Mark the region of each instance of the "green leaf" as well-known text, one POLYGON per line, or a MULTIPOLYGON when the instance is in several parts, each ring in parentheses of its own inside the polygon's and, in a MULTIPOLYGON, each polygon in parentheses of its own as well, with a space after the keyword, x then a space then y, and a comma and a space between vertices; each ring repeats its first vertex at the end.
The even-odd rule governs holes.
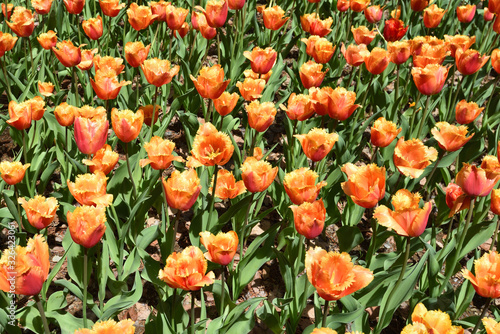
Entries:
POLYGON ((103 313, 100 318, 102 320, 106 320, 112 317, 119 312, 128 308, 132 306, 139 301, 141 297, 143 292, 143 288, 139 272, 136 272, 135 278, 134 285, 130 291, 123 292, 123 293, 110 299, 104 306, 103 313))
POLYGON ((341 252, 348 252, 365 240, 358 227, 354 226, 342 226, 336 232, 338 237, 339 243, 339 247, 341 252))

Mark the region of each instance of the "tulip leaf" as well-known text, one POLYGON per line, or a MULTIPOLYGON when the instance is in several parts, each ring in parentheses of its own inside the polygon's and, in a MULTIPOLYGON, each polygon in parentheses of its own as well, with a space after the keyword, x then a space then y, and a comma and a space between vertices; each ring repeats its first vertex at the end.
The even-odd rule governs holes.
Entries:
POLYGON ((336 233, 338 237, 339 243, 339 247, 341 252, 348 252, 352 250, 352 249, 360 244, 364 241, 364 238, 358 227, 354 226, 343 226, 338 229, 336 233))
POLYGON ((104 306, 103 313, 100 318, 102 320, 106 320, 118 313, 122 310, 126 309, 134 305, 141 298, 143 290, 143 286, 141 280, 140 273, 136 270, 134 285, 130 291, 126 291, 119 295, 112 297, 104 306))

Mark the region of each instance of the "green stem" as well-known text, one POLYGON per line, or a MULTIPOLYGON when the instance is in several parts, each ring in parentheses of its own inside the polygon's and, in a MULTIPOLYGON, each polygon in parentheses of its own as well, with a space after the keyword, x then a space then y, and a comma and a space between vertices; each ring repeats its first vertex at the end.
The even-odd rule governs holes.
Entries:
POLYGON ((378 228, 376 221, 372 218, 371 222, 372 228, 372 238, 371 238, 369 247, 367 253, 366 258, 367 268, 369 268, 372 259, 376 250, 375 245, 377 237, 377 226, 378 228))
POLYGON ((207 111, 206 120, 207 123, 210 123, 210 121, 212 110, 213 105, 212 100, 213 99, 209 99, 208 103, 208 107, 207 111))
POLYGON ((250 149, 248 153, 248 156, 253 156, 254 152, 253 152, 255 147, 257 134, 258 134, 256 130, 255 129, 251 129, 253 130, 253 134, 250 149))
POLYGON ((76 106, 80 105, 79 100, 78 89, 77 85, 77 81, 76 66, 74 66, 73 69, 73 85, 75 92, 75 102, 76 106))
POLYGON ((216 31, 217 43, 217 48, 218 60, 217 58, 218 64, 222 65, 221 64, 221 60, 220 45, 220 36, 219 31, 216 31))
POLYGON ((396 79, 395 92, 395 97, 393 111, 391 116, 390 117, 391 121, 394 121, 395 116, 398 108, 399 106, 398 97, 399 99, 399 90, 400 72, 400 66, 398 63, 397 68, 396 75, 397 75, 396 79))
POLYGON ((450 240, 452 229, 454 217, 453 215, 452 218, 449 223, 448 228, 448 230, 446 236, 445 242, 443 246, 443 249, 445 249, 448 244, 450 240))
POLYGON ((87 328, 87 292, 88 286, 87 277, 87 273, 88 267, 87 269, 88 263, 88 249, 84 247, 84 253, 83 274, 83 283, 84 287, 83 296, 83 303, 82 307, 83 317, 83 322, 84 328, 87 328))
POLYGON ((454 108, 456 106, 458 95, 461 89, 465 76, 463 74, 460 80, 459 84, 456 90, 451 104, 448 109, 450 110, 454 108))
POLYGON ((8 94, 8 99, 10 100, 14 99, 13 98, 10 88, 10 85, 6 69, 5 61, 5 57, 4 56, 3 61, 0 61, 0 63, 1 63, 4 76, 6 84, 6 90, 8 94))
POLYGON ((26 141, 25 136, 26 138, 25 130, 21 130, 23 146, 23 152, 24 164, 28 164, 27 153, 28 148, 26 144, 26 141))
POLYGON ((28 46, 30 55, 31 65, 31 75, 34 75, 34 69, 35 71, 34 64, 32 50, 32 46, 30 38, 29 37, 27 38, 28 42, 28 46))
POLYGON ((354 74, 358 69, 357 67, 352 67, 349 77, 349 78, 346 85, 346 89, 349 89, 350 85, 352 81, 352 78, 354 74))
POLYGON ((323 315, 322 322, 322 327, 326 327, 327 317, 329 313, 329 307, 330 301, 325 300, 323 315))
POLYGON ((194 291, 191 291, 191 306, 190 325, 190 330, 191 334, 195 334, 195 326, 194 328, 195 322, 195 298, 194 291))
POLYGON ((426 101, 424 112, 422 116, 417 134, 416 138, 420 138, 420 135, 423 129, 424 124, 427 118, 429 110, 430 99, 430 95, 428 95, 426 101))
MULTIPOLYGON (((451 104, 453 94, 453 90, 451 87, 450 89, 447 101, 447 109, 445 115, 446 115, 445 120, 446 121, 450 120, 449 119, 449 114, 453 107, 451 104)), ((451 74, 451 82, 450 86, 453 87, 454 83, 455 74, 456 70, 456 64, 454 63, 451 74)))
POLYGON ((137 192, 135 183, 130 166, 129 155, 128 143, 124 143, 125 145, 126 157, 126 161, 128 173, 132 184, 133 196, 134 200, 138 199, 137 198, 137 192))
POLYGON ((209 220, 213 212, 215 204, 215 196, 217 183, 218 173, 218 166, 216 165, 213 167, 215 168, 214 175, 212 190, 212 196, 210 201, 209 210, 209 220))
POLYGON ((492 240, 492 245, 491 243, 490 251, 495 251, 496 249, 497 241, 498 231, 500 227, 500 219, 497 219, 497 223, 492 240))
POLYGON ((475 334, 479 328, 481 321, 481 319, 483 319, 487 311, 492 300, 492 298, 488 298, 487 301, 484 306, 481 314, 478 319, 476 324, 471 334, 475 334))
POLYGON ((376 157, 378 149, 378 146, 375 146, 373 150, 372 155, 370 159, 370 163, 373 163, 376 157))
POLYGON ((47 319, 45 313, 44 309, 38 294, 34 296, 34 297, 37 306, 41 317, 44 329, 44 333, 46 334, 50 334, 50 332, 47 319))
POLYGON ((355 120, 352 126, 351 125, 351 130, 349 138, 349 141, 351 141, 353 137, 355 128, 357 128, 356 123, 357 125, 359 118, 360 118, 362 114, 364 117, 365 109, 366 111, 365 104, 366 100, 373 80, 375 75, 371 74, 370 79, 363 98, 362 101, 361 105, 361 109, 357 112, 355 120))
POLYGON ((431 192, 428 188, 430 184, 430 181, 438 166, 441 160, 446 156, 447 152, 446 152, 440 157, 439 157, 429 175, 427 178, 424 188, 427 192, 427 196, 425 201, 428 202, 430 198, 431 194, 431 192))
POLYGON ((225 296, 225 266, 222 267, 221 280, 221 305, 220 316, 223 316, 225 307, 224 308, 225 296))
POLYGON ((150 133, 149 137, 148 142, 150 141, 153 135, 153 130, 155 122, 156 104, 158 89, 158 88, 156 85, 155 92, 155 93, 153 97, 153 108, 152 119, 151 124, 150 133))
POLYGON ((247 210, 245 217, 245 220, 241 230, 240 243, 240 261, 242 261, 243 257, 243 251, 245 243, 246 232, 246 228, 248 224, 249 213, 252 205, 255 193, 252 193, 247 210))
POLYGON ((410 124, 410 129, 413 129, 417 111, 418 111, 418 106, 420 99, 422 95, 419 91, 415 104, 413 108, 413 112, 410 124))
POLYGON ((482 125, 483 123, 483 129, 486 125, 487 127, 489 115, 488 110, 494 95, 495 91, 497 85, 499 80, 500 80, 500 76, 498 76, 495 80, 494 84, 493 85, 493 89, 489 99, 485 107, 484 112, 483 120, 482 125))
MULTIPOLYGON (((170 251, 169 254, 172 254, 175 248, 176 239, 176 235, 178 227, 178 225, 181 213, 181 210, 177 210, 176 217, 175 215, 174 225, 172 226, 173 230, 173 234, 170 247, 170 251)), ((165 210, 168 210, 167 207, 168 206, 165 206, 165 210)))
POLYGON ((18 213, 20 221, 18 223, 19 233, 21 234, 23 231, 22 214, 19 202, 19 194, 18 189, 16 185, 14 185, 14 189, 15 199, 17 206, 18 213))

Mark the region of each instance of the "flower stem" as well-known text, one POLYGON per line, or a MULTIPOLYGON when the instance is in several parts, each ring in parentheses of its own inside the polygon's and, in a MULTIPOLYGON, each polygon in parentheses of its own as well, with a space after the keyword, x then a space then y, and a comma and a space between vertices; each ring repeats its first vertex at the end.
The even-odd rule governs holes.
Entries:
POLYGON ((6 70, 5 62, 5 58, 4 56, 4 60, 0 62, 1 63, 4 76, 6 84, 6 88, 8 95, 8 99, 11 100, 12 100, 12 94, 10 89, 10 85, 8 77, 6 70))
POLYGON ((155 93, 153 97, 153 109, 151 125, 150 133, 149 137, 148 142, 150 141, 153 135, 153 130, 155 122, 156 104, 157 95, 158 91, 158 87, 156 85, 155 92, 155 93))
MULTIPOLYGON (((173 234, 170 247, 170 251, 169 254, 172 254, 174 250, 176 241, 176 235, 178 227, 179 220, 180 218, 181 210, 177 210, 173 227, 173 234)), ((165 205, 165 209, 167 210, 167 208, 165 205)))
POLYGON ((488 115, 489 117, 488 110, 494 95, 495 90, 499 80, 500 80, 500 76, 498 76, 495 80, 493 85, 493 89, 489 99, 485 107, 484 111, 483 122, 482 121, 483 129, 488 123, 488 115))
POLYGON ((129 177, 131 181, 132 185, 133 195, 134 200, 138 199, 137 198, 137 192, 135 182, 133 178, 132 172, 130 167, 128 143, 125 143, 126 161, 129 177))
POLYGON ((50 334, 50 332, 47 319, 45 314, 43 306, 41 302, 38 294, 34 296, 34 297, 37 306, 41 317, 44 329, 45 334, 50 334))
POLYGON ((370 159, 370 163, 373 163, 376 158, 377 153, 378 149, 378 146, 375 146, 373 150, 372 155, 370 159))
POLYGON ((419 92, 416 99, 415 104, 413 108, 413 111, 410 124, 410 129, 413 129, 414 127, 414 125, 416 114, 418 110, 418 105, 420 101, 421 95, 423 95, 419 92))
POLYGON ((398 63, 397 67, 396 76, 395 95, 393 110, 391 115, 390 116, 390 120, 393 122, 398 108, 399 106, 398 97, 399 99, 399 91, 400 71, 400 66, 398 63))
POLYGON ((445 152, 436 162, 431 172, 427 178, 424 188, 427 192, 426 200, 424 201, 428 202, 430 198, 431 194, 431 192, 428 188, 430 184, 430 181, 437 168, 439 164, 446 154, 448 152, 445 152))
POLYGON ((84 287, 83 296, 83 303, 82 307, 83 317, 83 322, 84 328, 87 328, 87 294, 88 284, 87 280, 88 260, 88 249, 84 247, 83 274, 83 283, 84 287))
POLYGON ((218 167, 219 166, 215 165, 214 177, 212 189, 212 196, 210 201, 209 212, 209 220, 211 216, 214 209, 215 201, 215 196, 217 183, 218 173, 218 167))
POLYGON ((224 308, 225 294, 225 266, 222 267, 221 280, 221 305, 220 316, 223 316, 225 307, 224 308))
POLYGON ((206 117, 206 122, 209 123, 210 121, 212 109, 213 103, 212 104, 212 99, 209 99, 208 104, 207 112, 206 117))
POLYGON ((429 110, 430 99, 430 95, 428 95, 426 101, 424 112, 422 116, 417 134, 416 138, 420 138, 421 133, 425 122, 427 118, 429 110))
POLYGON ((16 185, 14 185, 14 190, 15 198, 17 206, 18 213, 20 221, 18 222, 19 232, 20 233, 24 232, 23 231, 23 228, 21 211, 19 201, 19 193, 16 185))
POLYGON ((194 328, 195 322, 195 298, 194 291, 191 291, 191 307, 190 324, 190 328, 191 334, 194 334, 195 332, 195 326, 194 328))
POLYGON ((243 258, 243 251, 245 242, 246 232, 246 227, 248 223, 248 219, 251 206, 252 206, 255 193, 252 193, 247 210, 245 218, 244 225, 242 226, 240 240, 240 262, 243 258))
POLYGON ((471 334, 475 334, 479 328, 480 322, 481 324, 481 319, 485 317, 486 311, 487 311, 492 300, 492 298, 488 298, 487 301, 484 306, 481 314, 478 319, 478 320, 474 328, 471 333, 471 334))
POLYGON ((77 82, 76 66, 74 66, 73 69, 73 84, 75 92, 75 103, 78 107, 79 104, 79 100, 77 82))
POLYGON ((496 250, 496 246, 497 242, 498 231, 500 227, 500 219, 498 219, 497 222, 496 228, 494 232, 493 239, 492 237, 492 242, 490 247, 490 251, 494 251, 496 250))
POLYGON ((327 317, 329 313, 329 307, 330 301, 325 300, 323 316, 322 321, 322 327, 326 327, 327 317))

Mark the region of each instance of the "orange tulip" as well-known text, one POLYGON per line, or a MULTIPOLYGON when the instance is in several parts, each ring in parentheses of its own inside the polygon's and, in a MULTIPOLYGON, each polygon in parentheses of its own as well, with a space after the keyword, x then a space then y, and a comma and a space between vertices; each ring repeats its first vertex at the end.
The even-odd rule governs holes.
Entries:
POLYGON ((73 212, 67 211, 67 221, 70 234, 74 242, 86 248, 90 248, 96 245, 100 241, 106 230, 106 215, 104 206, 97 206, 97 207, 84 205, 77 207, 73 212))
POLYGON ((373 146, 380 147, 387 147, 398 135, 402 129, 397 127, 397 125, 390 121, 388 121, 384 118, 380 116, 374 123, 371 129, 371 137, 370 139, 373 146))
POLYGON ((247 157, 242 166, 241 165, 242 176, 246 189, 252 193, 261 192, 267 189, 271 184, 274 180, 278 172, 278 167, 273 167, 267 162, 262 160, 258 160, 254 157, 247 157))
POLYGON ((119 0, 99 0, 99 4, 101 9, 102 10, 104 15, 111 17, 116 17, 119 13, 126 5, 127 4, 119 4, 119 0))
POLYGON ((456 12, 457 10, 457 16, 458 20, 462 23, 467 23, 471 22, 475 15, 476 9, 476 5, 472 5, 468 4, 469 5, 458 6, 456 12))
POLYGON ((387 67, 390 61, 389 54, 387 50, 381 48, 375 47, 369 54, 365 56, 364 62, 367 69, 371 74, 376 75, 381 74, 387 67))
POLYGON ((365 26, 360 26, 356 28, 353 26, 351 26, 351 31, 353 35, 355 41, 357 45, 363 44, 367 45, 371 43, 378 33, 375 29, 370 30, 365 26))
POLYGON ((15 283, 15 294, 31 296, 38 295, 42 289, 42 287, 48 276, 50 268, 49 255, 49 249, 46 241, 42 235, 36 235, 28 240, 27 247, 23 247, 18 245, 13 249, 5 249, 0 260, 0 290, 5 292, 12 293, 10 284, 15 283), (11 261, 14 257, 15 261, 11 261))
MULTIPOLYGON (((143 111, 144 117, 144 122, 147 126, 151 126, 153 119, 153 105, 145 105, 147 106, 142 106, 138 108, 143 111)), ((154 113, 155 118, 153 124, 156 124, 157 121, 161 112, 160 106, 156 104, 155 108, 154 113)))
POLYGON ((184 249, 181 253, 173 252, 167 259, 165 269, 159 271, 158 277, 162 280, 167 283, 168 286, 174 289, 179 288, 188 291, 196 291, 207 285, 213 284, 215 277, 214 273, 212 271, 206 274, 207 266, 207 262, 204 257, 202 251, 197 247, 191 246, 184 249))
POLYGON ((463 210, 468 209, 470 205, 470 198, 463 191, 461 187, 454 183, 450 183, 445 189, 446 195, 446 203, 450 210, 449 216, 447 217, 452 217, 456 213, 463 210))
POLYGON ((361 12, 365 10, 368 6, 370 4, 370 0, 351 0, 350 3, 350 9, 354 11, 355 12, 361 12))
POLYGON ((379 22, 382 18, 383 14, 383 6, 382 8, 378 5, 373 5, 364 9, 364 14, 367 21, 371 23, 375 23, 379 22))
POLYGON ((434 64, 431 64, 424 67, 426 68, 413 67, 411 71, 412 76, 415 84, 420 92, 425 95, 434 95, 440 93, 446 81, 448 75, 449 67, 445 67, 440 65, 434 64))
POLYGON ((253 101, 246 106, 246 110, 248 119, 249 126, 259 132, 265 132, 268 128, 274 121, 277 111, 274 104, 271 102, 267 102, 261 103, 258 101, 253 101))
POLYGON ((141 167, 145 167, 146 165, 150 164, 153 169, 157 170, 161 170, 166 169, 170 166, 172 161, 177 161, 182 162, 183 160, 180 156, 175 156, 172 154, 176 144, 167 139, 163 139, 157 136, 153 136, 149 143, 145 143, 144 148, 148 155, 148 159, 141 159, 140 162, 141 167))
POLYGON ((443 43, 437 45, 433 45, 429 43, 423 43, 417 51, 413 55, 413 64, 415 67, 419 67, 423 68, 428 65, 433 64, 441 65, 443 63, 446 56, 451 55, 447 45, 443 43))
POLYGON ((362 105, 354 104, 356 97, 356 92, 346 90, 344 87, 337 87, 336 89, 332 90, 330 96, 329 95, 328 113, 331 118, 341 121, 343 121, 350 117, 355 110, 362 105))
POLYGON ((54 114, 57 121, 61 126, 69 126, 73 124, 74 123, 76 107, 72 106, 65 102, 63 102, 54 109, 54 114))
POLYGON ((337 10, 341 11, 339 12, 344 12, 348 10, 350 7, 350 0, 338 0, 337 3, 337 10))
POLYGON ((25 172, 30 165, 29 163, 23 165, 22 163, 17 161, 13 162, 5 161, 0 162, 0 175, 5 182, 10 185, 14 185, 21 182, 25 175, 25 172))
POLYGON ((448 42, 433 36, 416 36, 411 40, 407 41, 411 44, 411 53, 414 55, 421 55, 427 53, 436 52, 428 48, 446 46, 448 42), (428 49, 423 49, 426 44, 428 49))
POLYGON ((316 13, 311 14, 305 14, 300 17, 301 25, 303 30, 313 35, 316 35, 320 37, 324 37, 332 31, 331 26, 333 23, 333 19, 330 17, 322 21, 316 13))
POLYGON ((294 205, 290 206, 294 216, 294 222, 295 228, 298 233, 302 235, 308 239, 313 239, 322 233, 324 226, 326 218, 326 210, 322 199, 312 202, 305 202, 298 206, 294 205))
POLYGON ((111 114, 112 127, 116 135, 122 142, 127 143, 137 138, 141 130, 144 120, 144 115, 142 110, 140 109, 135 113, 130 110, 119 110, 113 107, 111 114))
POLYGON ((51 8, 52 2, 52 0, 32 0, 32 5, 36 12, 41 15, 44 15, 49 13, 51 8))
POLYGON ((54 219, 57 210, 59 206, 57 200, 52 197, 46 198, 43 196, 36 195, 34 198, 27 201, 23 198, 19 198, 18 202, 21 204, 25 211, 29 223, 34 227, 40 230, 48 226, 54 219))
POLYGON ((412 193, 405 189, 399 189, 393 197, 391 202, 394 208, 394 211, 383 205, 376 208, 374 212, 374 216, 380 225, 393 229, 398 235, 405 236, 417 237, 422 234, 426 227, 429 216, 432 209, 432 204, 429 202, 425 203, 422 209, 419 208, 419 203, 422 197, 417 193, 412 193))
POLYGON ((355 204, 365 208, 374 208, 380 200, 384 198, 385 194, 386 175, 386 171, 384 167, 379 167, 375 164, 360 166, 359 167, 351 163, 347 163, 342 167, 342 171, 347 174, 348 181, 340 184, 345 194, 351 198, 355 204))
POLYGON ((497 173, 492 173, 487 169, 464 163, 462 168, 456 176, 456 184, 461 187, 466 194, 471 197, 484 197, 488 195, 496 184, 500 177, 497 173))
POLYGON ((476 73, 480 69, 486 64, 490 57, 485 55, 481 56, 479 52, 475 50, 471 49, 464 51, 460 49, 456 51, 455 58, 458 71, 464 75, 470 75, 476 73))
POLYGON ((389 42, 393 42, 401 40, 401 38, 405 35, 407 31, 409 26, 404 27, 404 22, 398 19, 392 18, 385 22, 383 33, 385 40, 389 42))
POLYGON ((81 62, 81 51, 79 47, 74 46, 71 41, 64 41, 56 43, 56 47, 52 47, 52 51, 53 51, 55 55, 61 63, 63 65, 66 67, 73 67, 77 65, 81 62))
POLYGON ((17 37, 13 37, 11 34, 7 33, 0 32, 0 57, 4 57, 5 52, 10 51, 14 46, 18 38, 17 37))
POLYGON ((10 119, 6 121, 6 122, 18 130, 23 130, 29 128, 31 124, 32 118, 32 104, 27 101, 18 104, 16 101, 13 100, 9 102, 8 109, 10 119))
POLYGON ((299 94, 292 93, 288 100, 288 107, 286 107, 282 104, 280 105, 281 109, 285 110, 287 115, 290 120, 294 120, 303 121, 310 118, 314 114, 314 110, 312 106, 312 102, 309 95, 299 94))
POLYGON ((252 69, 255 73, 264 74, 268 73, 274 65, 276 61, 277 56, 277 52, 269 46, 265 49, 261 49, 260 47, 254 47, 252 51, 244 51, 243 54, 246 58, 250 60, 252 69))
POLYGON ((321 116, 328 114, 328 109, 330 102, 330 94, 331 96, 334 90, 330 87, 323 87, 320 89, 313 87, 309 88, 309 94, 312 102, 315 113, 321 116))
MULTIPOLYGON (((498 73, 500 73, 500 49, 495 49, 492 51, 491 58, 491 63, 494 70, 498 73)), ((1 56, 1 51, 0 54, 1 56)), ((1 40, 1 36, 0 38, 1 40)))
POLYGON ((55 85, 49 82, 44 82, 38 81, 38 88, 39 92, 42 96, 49 97, 53 95, 54 86, 55 85))
POLYGON ((367 49, 366 45, 363 44, 359 45, 352 45, 354 44, 348 45, 347 50, 342 42, 341 47, 341 52, 349 65, 356 67, 359 66, 364 63, 364 57, 370 53, 367 49))
POLYGON ((257 99, 261 97, 261 94, 265 87, 266 81, 263 79, 259 79, 245 78, 244 82, 237 82, 236 85, 238 88, 242 97, 247 101, 252 101, 257 99))
POLYGON ((243 8, 246 1, 244 0, 228 0, 228 5, 229 9, 234 10, 239 10, 243 8))
POLYGON ((439 146, 444 150, 451 152, 455 151, 461 148, 472 138, 474 133, 467 137, 467 132, 468 130, 466 126, 459 126, 451 125, 446 122, 439 122, 435 124, 435 127, 430 131, 438 142, 439 146))
POLYGON ((186 22, 184 22, 181 27, 180 29, 176 30, 173 31, 173 36, 176 37, 178 33, 181 39, 185 37, 190 30, 190 27, 188 23, 186 22))
POLYGON ((464 330, 461 326, 452 326, 452 322, 449 315, 447 313, 440 311, 427 310, 425 306, 421 303, 418 303, 414 310, 412 316, 413 325, 409 325, 404 328, 402 333, 422 333, 445 334, 463 334, 464 330))
POLYGON ((438 152, 435 148, 431 147, 430 148, 425 146, 420 139, 412 139, 407 141, 406 142, 402 136, 398 141, 394 151, 393 159, 395 165, 401 174, 414 178, 418 178, 423 173, 424 169, 437 159, 438 152))
POLYGON ((106 193, 107 179, 104 173, 100 171, 97 171, 92 174, 86 173, 88 174, 77 175, 74 183, 68 180, 67 181, 68 188, 70 192, 76 200, 76 201, 82 205, 93 206, 107 206, 112 204, 113 199, 113 195, 106 193))
POLYGON ((328 134, 326 130, 321 128, 312 128, 307 134, 303 135, 293 135, 298 139, 301 144, 304 154, 310 159, 315 162, 322 160, 332 149, 334 145, 338 140, 339 136, 335 133, 328 134))
POLYGON ((494 319, 485 317, 485 318, 482 319, 483 327, 484 325, 487 334, 499 334, 500 332, 500 325, 494 319))
POLYGON ((65 6, 68 13, 77 15, 81 13, 85 4, 85 0, 63 0, 63 2, 65 6))
POLYGON ((302 39, 303 42, 306 43, 306 52, 309 56, 313 57, 316 62, 321 64, 325 64, 329 62, 333 55, 336 49, 336 46, 332 46, 334 45, 326 39, 315 35, 311 35, 308 39, 302 39))
POLYGON ((264 25, 267 29, 274 30, 278 30, 288 21, 289 17, 284 17, 285 11, 281 7, 276 5, 276 6, 264 8, 261 8, 260 12, 262 12, 263 16, 264 25))
POLYGON ((213 101, 215 109, 221 116, 225 116, 231 113, 234 109, 235 108, 239 98, 239 96, 236 92, 231 94, 227 92, 223 92, 221 96, 213 101))
POLYGON ((106 142, 109 126, 109 122, 104 118, 89 119, 82 117, 75 117, 74 124, 75 139, 78 149, 84 154, 95 154, 99 149, 103 147, 106 142))
POLYGON ((132 83, 129 81, 123 81, 119 82, 115 70, 108 68, 96 71, 95 80, 90 77, 91 84, 97 96, 102 100, 111 100, 116 99, 122 87, 132 83))
POLYGON ((232 156, 234 151, 234 147, 231 140, 227 134, 220 132, 210 123, 205 123, 200 126, 193 141, 191 154, 193 159, 189 160, 198 167, 198 163, 205 166, 211 166, 218 165, 222 166, 226 164, 232 156))
POLYGON ((184 8, 174 6, 170 4, 166 6, 166 20, 168 27, 172 30, 177 30, 181 29, 184 23, 189 12, 189 10, 184 8))
POLYGON ((488 3, 488 8, 491 12, 496 14, 500 14, 500 0, 489 0, 488 3))
POLYGON ((491 193, 491 199, 490 208, 493 213, 497 215, 500 215, 500 189, 493 189, 491 193))
MULTIPOLYGON (((311 334, 338 334, 335 330, 328 328, 325 327, 321 328, 314 328, 311 334)), ((358 332, 354 332, 352 333, 348 332, 345 334, 358 334, 358 332)))
POLYGON ((320 297, 328 301, 338 300, 367 286, 373 279, 373 274, 370 270, 352 263, 350 255, 347 253, 327 252, 319 247, 308 249, 305 258, 305 264, 307 276, 309 281, 316 289, 320 297))
POLYGON ((127 10, 128 21, 135 30, 139 31, 147 28, 158 16, 158 15, 152 13, 151 9, 146 6, 140 6, 136 3, 132 3, 127 10))
POLYGON ((92 160, 84 159, 82 161, 85 165, 89 166, 90 173, 96 173, 98 170, 106 175, 110 173, 118 162, 119 158, 119 154, 113 151, 110 145, 106 144, 94 154, 92 160))
POLYGON ((116 322, 114 320, 100 321, 96 322, 92 328, 92 330, 86 329, 80 329, 74 332, 74 334, 99 334, 112 333, 131 334, 135 333, 134 321, 127 319, 116 322))
POLYGON ((321 188, 327 185, 326 181, 322 181, 315 185, 318 174, 308 168, 300 168, 285 175, 283 183, 284 188, 292 203, 299 205, 305 202, 314 202, 318 196, 321 188))
POLYGON ((427 8, 424 11, 423 19, 425 27, 426 27, 430 29, 432 28, 436 28, 440 23, 446 11, 445 9, 439 8, 436 4, 432 4, 427 8))
POLYGON ((412 10, 418 12, 423 11, 429 4, 429 0, 411 0, 410 5, 412 10))
POLYGON ((12 3, 7 4, 7 7, 5 3, 2 3, 1 6, 3 16, 8 20, 9 20, 12 14, 12 13, 14 6, 12 3))
POLYGON ((188 169, 181 173, 175 169, 167 180, 162 179, 163 188, 165 193, 168 205, 172 208, 183 211, 189 210, 196 201, 199 195, 201 189, 200 180, 198 177, 195 169, 188 169))
POLYGON ((203 67, 200 71, 199 77, 195 78, 191 75, 189 75, 194 84, 199 94, 204 98, 209 98, 213 100, 221 96, 229 84, 230 80, 224 81, 224 71, 221 65, 217 64, 210 67, 203 67))
POLYGON ((206 5, 206 9, 204 12, 208 25, 213 28, 219 28, 225 25, 228 13, 228 4, 226 0, 208 0, 206 5))
POLYGON ((97 120, 105 120, 107 116, 107 112, 105 108, 101 106, 99 106, 95 108, 88 105, 84 105, 84 106, 75 109, 74 112, 75 117, 81 117, 89 119, 94 121, 97 120))
POLYGON ((200 232, 200 243, 208 250, 204 255, 206 259, 212 262, 225 266, 229 264, 233 259, 236 252, 238 248, 238 236, 235 231, 230 231, 226 233, 220 231, 216 236, 207 231, 203 232, 200 232))
POLYGON ((205 39, 209 40, 215 37, 217 33, 216 29, 209 26, 206 19, 205 15, 201 13, 197 12, 193 12, 191 17, 191 21, 194 29, 199 30, 202 35, 205 39))
POLYGON ((175 75, 177 75, 180 69, 180 65, 176 65, 172 67, 170 61, 166 60, 162 60, 157 58, 147 59, 140 65, 147 80, 151 84, 157 87, 170 83, 175 75))
POLYGON ((154 19, 161 22, 165 22, 167 21, 166 16, 167 6, 172 6, 172 4, 163 0, 158 1, 160 2, 153 1, 149 3, 152 13, 153 14, 157 15, 156 19, 154 19))
POLYGON ((34 121, 40 120, 43 116, 45 111, 45 103, 42 97, 38 96, 33 97, 35 98, 26 101, 27 104, 28 102, 31 106, 31 119, 34 121))
POLYGON ((496 299, 500 297, 500 255, 495 251, 490 251, 489 253, 485 254, 480 258, 474 261, 474 265, 475 275, 466 269, 462 270, 463 277, 469 280, 478 294, 483 297, 496 299))
POLYGON ((464 51, 468 50, 475 42, 476 38, 475 36, 457 35, 454 36, 444 35, 445 39, 445 43, 447 44, 453 58, 455 58, 456 50, 461 49, 464 51))
MULTIPOLYGON (((233 173, 223 169, 218 172, 217 184, 216 187, 215 196, 223 200, 232 199, 247 191, 243 181, 236 181, 233 173)), ((212 185, 209 190, 210 194, 212 191, 214 181, 212 177, 212 185)))
POLYGON ((9 27, 14 33, 20 37, 29 37, 32 33, 34 29, 34 19, 31 11, 25 8, 17 5, 14 9, 13 13, 10 18, 12 22, 6 21, 6 22, 9 27))
POLYGON ((88 71, 89 70, 93 67, 94 61, 94 55, 97 53, 98 49, 87 50, 85 49, 86 50, 81 50, 81 61, 77 66, 80 70, 84 71, 88 71))
POLYGON ((325 76, 329 69, 327 68, 325 72, 322 72, 323 65, 317 63, 313 61, 309 61, 301 65, 299 73, 301 81, 303 85, 306 89, 313 87, 319 87, 321 84, 325 76))
POLYGON ((109 56, 101 57, 98 53, 94 58, 93 60, 96 72, 100 70, 111 70, 116 74, 114 75, 118 75, 122 73, 125 67, 125 65, 123 65, 123 59, 119 58, 115 58, 109 56))
POLYGON ((407 41, 398 41, 394 42, 388 42, 387 46, 391 62, 397 65, 400 65, 404 63, 408 60, 411 55, 411 47, 409 42, 407 41))
POLYGON ((95 18, 91 18, 82 22, 82 26, 85 33, 90 39, 95 40, 99 39, 102 36, 103 32, 103 23, 102 19, 100 15, 96 15, 98 16, 95 18))

